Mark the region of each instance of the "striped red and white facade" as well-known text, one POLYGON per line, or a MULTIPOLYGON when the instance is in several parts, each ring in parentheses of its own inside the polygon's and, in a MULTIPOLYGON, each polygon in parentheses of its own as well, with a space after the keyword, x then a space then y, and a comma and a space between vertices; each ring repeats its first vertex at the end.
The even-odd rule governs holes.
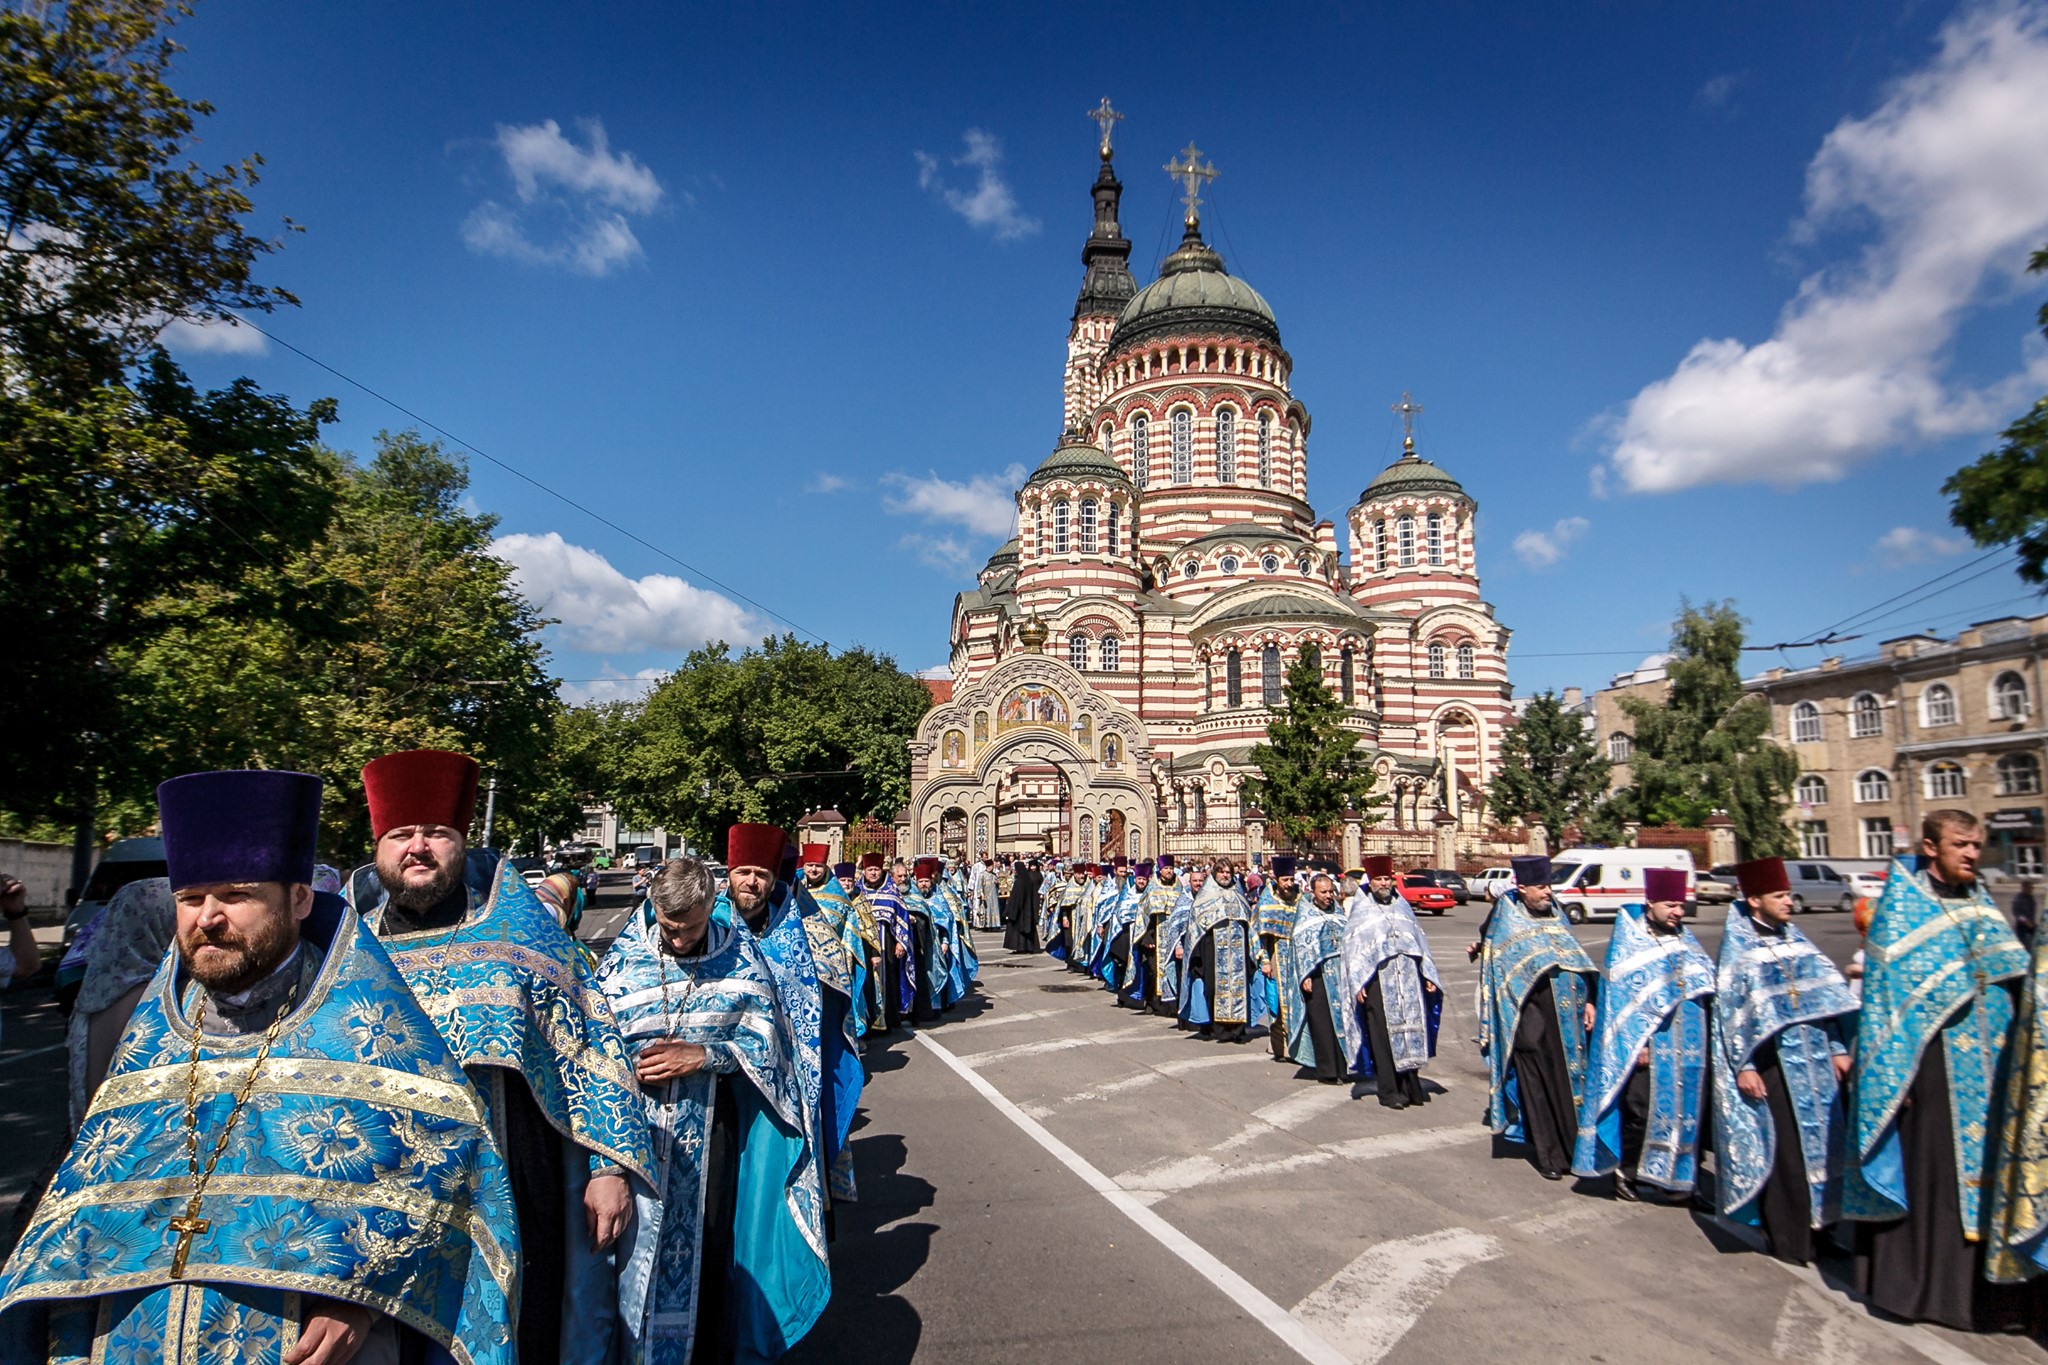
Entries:
POLYGON ((1313 647, 1390 799, 1364 833, 1396 846, 1422 835, 1476 849, 1493 819, 1485 799, 1510 713, 1506 630, 1481 595, 1474 548, 1474 501, 1447 472, 1416 455, 1412 439, 1345 514, 1344 538, 1306 502, 1309 412, 1290 390, 1292 364, 1269 306, 1203 242, 1196 219, 1151 286, 1136 290, 1116 214, 1121 187, 1104 152, 1062 388, 1066 436, 1017 493, 1018 529, 955 602, 951 636, 952 698, 928 712, 913 743, 909 834, 920 851, 1050 852, 1079 857, 1235 848, 1250 819, 1241 794, 1289 663, 1313 647))

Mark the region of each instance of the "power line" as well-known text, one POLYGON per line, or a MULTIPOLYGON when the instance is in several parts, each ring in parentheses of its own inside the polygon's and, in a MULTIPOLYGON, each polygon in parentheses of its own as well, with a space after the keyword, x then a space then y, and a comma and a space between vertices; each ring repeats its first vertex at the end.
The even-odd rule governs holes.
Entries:
POLYGON ((1996 557, 2010 552, 2009 547, 2000 546, 1920 583, 1836 622, 1815 634, 1828 635, 1837 630, 1859 622, 1865 617, 1906 597, 1912 596, 1943 580, 1996 557))
POLYGON ((278 336, 245 317, 237 317, 237 325, 245 326, 303 359, 525 483, 585 515, 690 574, 829 648, 832 642, 620 525, 588 506, 489 453, 402 404, 278 336))

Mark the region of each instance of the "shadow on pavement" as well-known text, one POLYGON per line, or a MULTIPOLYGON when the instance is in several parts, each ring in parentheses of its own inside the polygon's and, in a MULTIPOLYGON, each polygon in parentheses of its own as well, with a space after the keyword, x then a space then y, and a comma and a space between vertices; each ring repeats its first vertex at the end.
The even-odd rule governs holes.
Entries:
POLYGON ((901 1173, 907 1155, 903 1139, 893 1133, 851 1142, 861 1200, 837 1209, 832 1301, 809 1335, 784 1359, 797 1365, 901 1365, 914 1359, 922 1336, 922 1319, 913 1306, 895 1293, 926 1263, 936 1223, 902 1221, 931 1206, 936 1191, 925 1179, 901 1173))

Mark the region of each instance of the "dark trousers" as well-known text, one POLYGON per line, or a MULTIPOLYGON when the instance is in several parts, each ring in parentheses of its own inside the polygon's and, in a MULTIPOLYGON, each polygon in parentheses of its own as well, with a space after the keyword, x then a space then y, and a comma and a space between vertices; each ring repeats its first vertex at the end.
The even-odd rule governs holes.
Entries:
POLYGON ((1530 992, 1519 1015, 1511 1052, 1519 1088, 1523 1122, 1538 1170, 1558 1177, 1570 1170, 1572 1149, 1577 1127, 1577 1115, 1551 982, 1548 977, 1530 992))
POLYGON ((1397 1071, 1379 977, 1376 973, 1365 988, 1365 999, 1360 1006, 1362 1032, 1373 1057, 1375 1090, 1380 1103, 1388 1107, 1400 1108, 1427 1102, 1428 1097, 1421 1084, 1419 1071, 1397 1071))
POLYGON ((1345 1057, 1332 1014, 1332 1007, 1347 1007, 1345 1002, 1333 1002, 1326 993, 1324 968, 1318 967, 1306 977, 1301 1007, 1306 1011, 1306 1025, 1314 1055, 1314 1068, 1319 1082, 1340 1084, 1349 1071, 1350 1059, 1345 1057))
POLYGON ((1650 1067, 1638 1064, 1632 1071, 1622 1093, 1620 1118, 1621 1144, 1620 1160, 1615 1173, 1616 1185, 1633 1190, 1647 1129, 1650 1093, 1650 1067))

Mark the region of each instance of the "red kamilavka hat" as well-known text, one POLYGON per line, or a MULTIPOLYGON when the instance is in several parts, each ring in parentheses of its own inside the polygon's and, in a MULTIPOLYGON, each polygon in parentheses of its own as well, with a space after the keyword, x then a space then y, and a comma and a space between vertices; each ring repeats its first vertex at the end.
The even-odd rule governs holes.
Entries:
POLYGON ((936 877, 940 871, 942 865, 937 857, 918 857, 913 866, 913 877, 936 877))
POLYGON ((1391 855, 1363 855, 1361 862, 1367 879, 1385 876, 1389 877, 1394 875, 1394 864, 1391 855))
POLYGON ((862 855, 859 861, 859 867, 864 870, 870 868, 883 868, 887 865, 884 855, 879 852, 871 852, 862 855))
POLYGON ((728 837, 727 862, 729 871, 752 866, 775 874, 780 866, 787 840, 783 830, 773 824, 741 823, 731 827, 728 837))
POLYGON ((1742 862, 1736 866, 1736 876, 1743 897, 1758 896, 1791 889, 1789 878, 1783 858, 1768 857, 1742 862))
POLYGON ((467 834, 475 809, 481 765, 467 755, 443 750, 423 749, 386 754, 370 762, 361 770, 373 837, 381 839, 388 830, 419 825, 441 825, 467 834))
POLYGON ((824 865, 830 862, 830 846, 822 843, 806 843, 801 846, 800 862, 805 865, 824 865))
POLYGON ((1644 897, 1646 902, 1682 902, 1686 900, 1687 875, 1682 869, 1660 868, 1646 868, 1644 872, 1644 897))

